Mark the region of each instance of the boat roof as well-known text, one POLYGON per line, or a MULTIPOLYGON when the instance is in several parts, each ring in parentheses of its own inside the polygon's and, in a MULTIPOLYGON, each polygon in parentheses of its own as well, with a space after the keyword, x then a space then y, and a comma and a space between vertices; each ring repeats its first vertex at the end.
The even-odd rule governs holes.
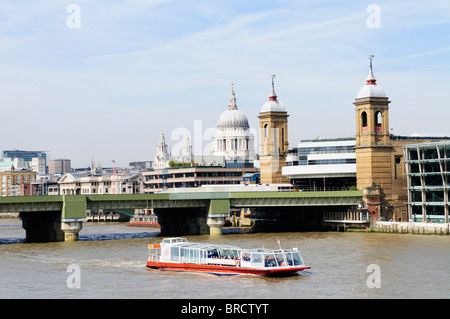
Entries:
MULTIPOLYGON (((204 249, 208 250, 217 249, 230 249, 241 250, 247 252, 272 253, 281 252, 282 250, 289 251, 292 249, 281 249, 283 250, 275 249, 276 250, 270 249, 258 248, 246 249, 235 246, 206 243, 200 243, 188 242, 187 238, 177 237, 171 238, 166 238, 161 242, 165 244, 170 244, 174 246, 178 246, 188 248, 204 249)), ((293 249, 294 251, 297 249, 293 249)))

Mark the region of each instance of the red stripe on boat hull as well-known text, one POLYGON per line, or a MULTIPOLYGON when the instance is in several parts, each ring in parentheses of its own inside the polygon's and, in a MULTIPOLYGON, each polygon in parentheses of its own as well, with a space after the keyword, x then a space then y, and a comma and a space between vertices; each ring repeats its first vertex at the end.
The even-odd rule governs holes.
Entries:
POLYGON ((307 266, 296 267, 292 268, 267 268, 263 269, 243 268, 239 267, 217 266, 212 265, 190 264, 158 262, 152 261, 147 261, 147 267, 155 269, 181 271, 202 272, 206 272, 220 274, 244 274, 267 275, 286 274, 293 273, 307 269, 311 268, 307 266))

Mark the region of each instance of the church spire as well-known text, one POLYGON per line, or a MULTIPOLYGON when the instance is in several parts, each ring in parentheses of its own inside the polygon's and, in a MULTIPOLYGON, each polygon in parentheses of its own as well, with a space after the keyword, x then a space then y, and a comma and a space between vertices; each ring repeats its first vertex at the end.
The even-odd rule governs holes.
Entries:
POLYGON ((369 55, 370 65, 370 71, 367 79, 366 80, 366 84, 369 85, 376 85, 376 78, 374 76, 373 71, 373 67, 372 63, 374 56, 375 55, 369 55))
POLYGON ((269 96, 269 101, 277 101, 277 96, 274 89, 274 79, 276 75, 272 75, 272 91, 270 95, 269 96))
POLYGON ((237 109, 236 100, 234 89, 234 85, 232 83, 230 96, 229 100, 229 104, 228 108, 229 110, 233 110, 237 109))

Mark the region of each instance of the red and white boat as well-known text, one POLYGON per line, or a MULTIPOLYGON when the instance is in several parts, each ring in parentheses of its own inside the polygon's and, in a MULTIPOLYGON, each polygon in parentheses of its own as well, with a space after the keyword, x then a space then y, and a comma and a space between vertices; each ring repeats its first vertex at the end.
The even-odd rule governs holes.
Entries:
POLYGON ((146 216, 136 216, 130 219, 128 226, 148 227, 154 227, 159 228, 160 224, 158 223, 158 219, 156 215, 148 215, 146 216))
POLYGON ((166 238, 159 244, 150 244, 148 259, 146 266, 154 269, 178 271, 205 272, 220 275, 241 275, 245 274, 262 275, 286 275, 293 274, 306 269, 310 269, 310 267, 305 265, 297 248, 272 250, 264 249, 242 249, 237 247, 203 243, 191 243, 185 238, 176 237, 174 238, 166 238))

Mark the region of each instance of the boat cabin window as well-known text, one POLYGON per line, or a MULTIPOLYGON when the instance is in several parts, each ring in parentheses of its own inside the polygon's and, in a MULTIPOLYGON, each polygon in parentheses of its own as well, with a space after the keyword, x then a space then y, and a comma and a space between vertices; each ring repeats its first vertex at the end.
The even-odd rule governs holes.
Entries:
POLYGON ((262 260, 261 255, 260 253, 253 253, 251 254, 252 258, 252 260, 251 258, 252 263, 261 263, 262 260))
POLYGON ((239 257, 239 254, 237 250, 233 249, 225 248, 223 248, 219 250, 218 249, 218 253, 220 258, 229 259, 235 259, 239 257))
POLYGON ((242 254, 242 259, 243 261, 250 262, 251 260, 251 254, 247 252, 246 252, 242 254))
POLYGON ((181 243, 188 242, 186 238, 167 238, 163 240, 162 243, 181 243))
POLYGON ((286 251, 285 253, 286 257, 286 261, 289 266, 292 266, 293 265, 292 256, 290 251, 286 251))
POLYGON ((276 260, 278 264, 278 266, 285 266, 285 262, 283 254, 284 253, 278 252, 274 255, 276 255, 276 260))
POLYGON ((195 263, 199 263, 200 261, 200 253, 199 249, 192 248, 186 247, 180 247, 180 261, 185 262, 195 263))
POLYGON ((208 250, 208 258, 217 258, 219 257, 219 253, 218 253, 217 249, 210 249, 212 250, 208 250))
POLYGON ((302 265, 303 263, 303 262, 299 253, 300 252, 294 252, 292 253, 294 265, 302 265))
POLYGON ((174 261, 179 261, 180 252, 180 248, 177 246, 175 247, 171 247, 171 260, 174 261))
POLYGON ((277 265, 275 257, 276 256, 272 253, 267 253, 269 254, 264 254, 264 266, 267 267, 276 267, 277 265))

